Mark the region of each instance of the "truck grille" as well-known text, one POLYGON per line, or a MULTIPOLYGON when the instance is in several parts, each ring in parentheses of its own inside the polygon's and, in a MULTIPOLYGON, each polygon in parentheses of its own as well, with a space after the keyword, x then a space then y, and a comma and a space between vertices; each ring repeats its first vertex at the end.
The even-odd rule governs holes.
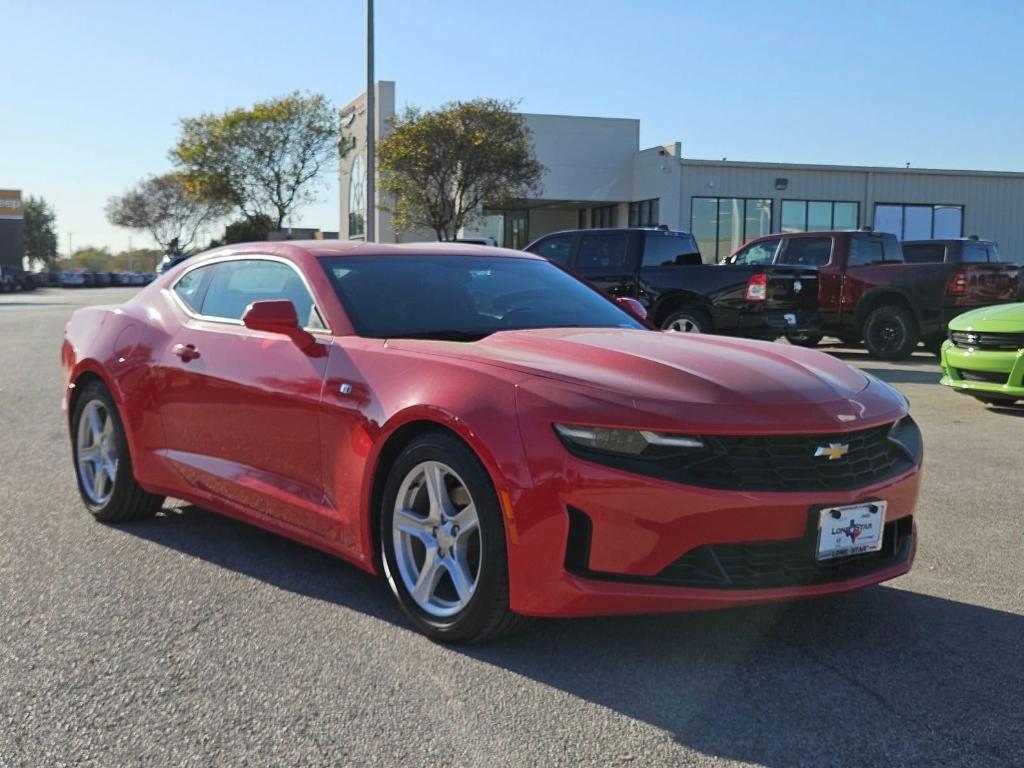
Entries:
POLYGON ((955 347, 995 351, 1013 351, 1024 348, 1024 333, 1001 333, 966 331, 951 331, 950 338, 955 347))
POLYGON ((651 579, 658 583, 680 586, 731 589, 758 589, 802 586, 846 580, 907 560, 912 546, 912 518, 906 517, 885 524, 881 551, 818 563, 814 556, 815 541, 809 534, 805 539, 704 546, 689 551, 651 579))

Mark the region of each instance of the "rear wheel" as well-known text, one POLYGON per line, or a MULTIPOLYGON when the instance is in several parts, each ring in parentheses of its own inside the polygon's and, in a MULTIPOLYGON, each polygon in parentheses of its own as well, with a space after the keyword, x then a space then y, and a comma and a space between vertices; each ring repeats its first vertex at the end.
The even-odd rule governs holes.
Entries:
POLYGON ((87 508, 96 519, 105 522, 121 522, 150 516, 160 509, 164 497, 147 493, 135 480, 123 426, 114 401, 106 387, 98 380, 86 385, 76 400, 72 418, 72 442, 74 463, 80 494, 87 508))
POLYGON ((881 359, 892 360, 904 359, 912 354, 919 341, 919 334, 913 314, 906 308, 896 305, 884 305, 873 310, 866 319, 863 330, 864 340, 869 351, 872 355, 881 359))
POLYGON ((661 330, 689 333, 709 333, 713 330, 711 317, 701 309, 682 308, 671 313, 661 322, 661 330))
POLYGON ((495 491, 485 470, 473 452, 454 436, 439 431, 417 437, 401 453, 388 474, 380 517, 380 532, 384 570, 389 584, 405 614, 418 629, 431 638, 448 642, 477 642, 495 637, 517 627, 523 620, 509 609, 509 576, 503 520, 495 491))

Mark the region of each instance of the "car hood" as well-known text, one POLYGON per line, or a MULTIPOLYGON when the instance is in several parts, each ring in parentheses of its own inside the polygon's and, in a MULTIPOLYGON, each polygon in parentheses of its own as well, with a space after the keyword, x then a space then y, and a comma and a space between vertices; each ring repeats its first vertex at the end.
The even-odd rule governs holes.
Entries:
POLYGON ((785 345, 719 336, 611 329, 548 329, 500 332, 473 343, 395 339, 388 346, 489 363, 535 375, 616 392, 638 399, 668 400, 713 405, 782 405, 823 403, 846 399, 866 389, 870 380, 858 370, 824 353, 785 345))
POLYGON ((1024 303, 1015 303, 989 306, 969 311, 956 317, 949 323, 949 327, 954 330, 963 330, 1019 331, 1024 332, 1024 303))

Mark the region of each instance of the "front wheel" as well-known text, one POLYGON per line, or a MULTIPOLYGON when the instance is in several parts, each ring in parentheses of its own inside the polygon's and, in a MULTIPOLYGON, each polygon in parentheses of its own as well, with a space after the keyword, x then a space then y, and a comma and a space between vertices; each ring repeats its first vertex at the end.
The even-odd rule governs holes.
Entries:
POLYGON ((870 353, 879 359, 892 360, 905 359, 912 354, 919 341, 919 334, 914 316, 908 309, 897 305, 886 305, 874 309, 866 318, 863 329, 864 341, 870 353))
POLYGON ((123 425, 112 397, 106 387, 98 380, 87 384, 75 402, 72 418, 72 443, 74 463, 80 495, 87 508, 96 519, 105 522, 121 522, 150 516, 160 509, 164 497, 147 493, 135 480, 123 425))
POLYGON ((386 482, 380 519, 383 567, 390 586, 406 616, 422 632, 431 638, 448 642, 478 642, 505 633, 518 625, 522 619, 510 610, 508 564, 503 520, 494 487, 478 458, 466 445, 448 433, 432 432, 415 439, 403 450, 391 469, 386 482))

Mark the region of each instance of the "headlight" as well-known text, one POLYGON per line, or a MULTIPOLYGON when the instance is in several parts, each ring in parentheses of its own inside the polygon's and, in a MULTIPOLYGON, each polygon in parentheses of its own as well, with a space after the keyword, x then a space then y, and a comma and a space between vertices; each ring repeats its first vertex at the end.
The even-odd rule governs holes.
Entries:
POLYGON ((568 444, 584 449, 628 456, 641 457, 648 453, 654 453, 660 456, 670 453, 704 448, 704 441, 698 437, 644 430, 612 429, 611 428, 556 424, 554 427, 559 436, 568 444))

